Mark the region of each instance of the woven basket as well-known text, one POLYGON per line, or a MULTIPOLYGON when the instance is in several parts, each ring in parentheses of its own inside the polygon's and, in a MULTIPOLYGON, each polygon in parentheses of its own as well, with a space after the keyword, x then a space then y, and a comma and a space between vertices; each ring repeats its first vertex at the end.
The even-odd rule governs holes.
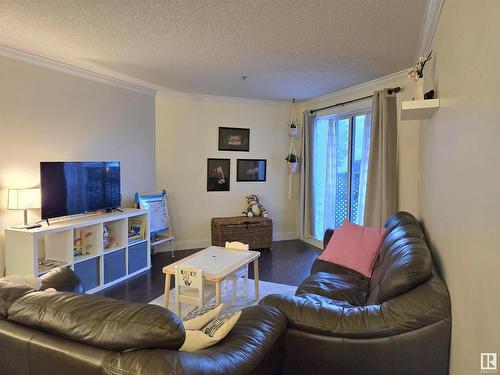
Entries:
POLYGON ((212 245, 224 247, 226 242, 238 241, 249 245, 249 249, 267 249, 272 247, 272 220, 268 218, 258 217, 251 217, 240 216, 236 217, 213 218, 211 222, 212 241, 212 245))

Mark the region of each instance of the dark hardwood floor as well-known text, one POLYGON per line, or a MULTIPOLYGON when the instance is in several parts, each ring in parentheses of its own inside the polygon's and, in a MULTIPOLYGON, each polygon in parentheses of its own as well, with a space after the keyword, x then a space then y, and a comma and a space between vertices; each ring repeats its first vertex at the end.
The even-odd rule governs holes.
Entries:
MULTIPOLYGON (((259 259, 259 274, 260 280, 296 286, 309 275, 311 265, 320 252, 320 250, 300 240, 274 241, 272 250, 263 250, 259 259)), ((173 260, 169 252, 162 252, 154 255, 151 269, 132 278, 102 291, 98 293, 108 297, 146 303, 158 297, 164 293, 164 283, 165 279, 161 269, 165 266, 179 260, 200 250, 201 249, 177 251, 173 260)), ((253 279, 253 267, 249 267, 249 277, 253 279)))

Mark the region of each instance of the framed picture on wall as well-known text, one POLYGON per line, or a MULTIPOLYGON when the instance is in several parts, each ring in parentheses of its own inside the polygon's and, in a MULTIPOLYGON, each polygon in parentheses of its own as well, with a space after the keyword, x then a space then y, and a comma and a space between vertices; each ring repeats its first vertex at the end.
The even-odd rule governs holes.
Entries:
POLYGON ((264 159, 237 159, 237 182, 262 182, 266 181, 266 177, 267 161, 264 159))
POLYGON ((230 159, 225 159, 207 158, 207 191, 230 191, 230 159))
POLYGON ((239 128, 219 127, 219 131, 218 148, 219 151, 249 151, 249 143, 250 129, 243 128, 239 128))

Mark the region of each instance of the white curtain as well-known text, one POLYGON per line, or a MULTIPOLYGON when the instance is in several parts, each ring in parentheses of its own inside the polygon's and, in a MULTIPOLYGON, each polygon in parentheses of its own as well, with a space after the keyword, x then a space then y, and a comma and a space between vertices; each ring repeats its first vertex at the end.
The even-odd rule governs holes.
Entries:
POLYGON ((311 144, 313 139, 313 135, 315 120, 316 119, 315 114, 305 110, 303 114, 303 119, 301 153, 300 157, 301 161, 300 166, 301 170, 300 177, 300 196, 299 204, 300 208, 299 221, 299 237, 305 239, 310 238, 312 233, 313 219, 312 190, 311 178, 312 173, 311 171, 312 149, 311 144))
POLYGON ((371 120, 371 115, 365 115, 364 127, 363 142, 362 151, 360 172, 359 183, 359 192, 357 204, 358 209, 356 218, 355 223, 360 225, 364 224, 366 192, 367 186, 367 180, 369 164, 370 148, 371 120))
POLYGON ((337 136, 338 132, 338 123, 332 119, 328 119, 328 124, 326 148, 325 168, 324 197, 323 226, 323 230, 327 228, 334 228, 336 220, 337 182, 338 166, 338 161, 337 154, 339 137, 337 136))

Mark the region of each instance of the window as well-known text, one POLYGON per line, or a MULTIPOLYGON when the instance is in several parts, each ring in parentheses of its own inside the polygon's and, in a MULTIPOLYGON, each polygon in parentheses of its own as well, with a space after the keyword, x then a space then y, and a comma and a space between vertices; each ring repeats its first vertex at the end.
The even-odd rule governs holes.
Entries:
POLYGON ((325 230, 329 228, 338 228, 345 219, 355 223, 363 224, 364 218, 364 208, 369 152, 371 112, 363 112, 355 114, 339 116, 318 117, 314 124, 312 136, 312 233, 314 238, 322 239, 325 230))

